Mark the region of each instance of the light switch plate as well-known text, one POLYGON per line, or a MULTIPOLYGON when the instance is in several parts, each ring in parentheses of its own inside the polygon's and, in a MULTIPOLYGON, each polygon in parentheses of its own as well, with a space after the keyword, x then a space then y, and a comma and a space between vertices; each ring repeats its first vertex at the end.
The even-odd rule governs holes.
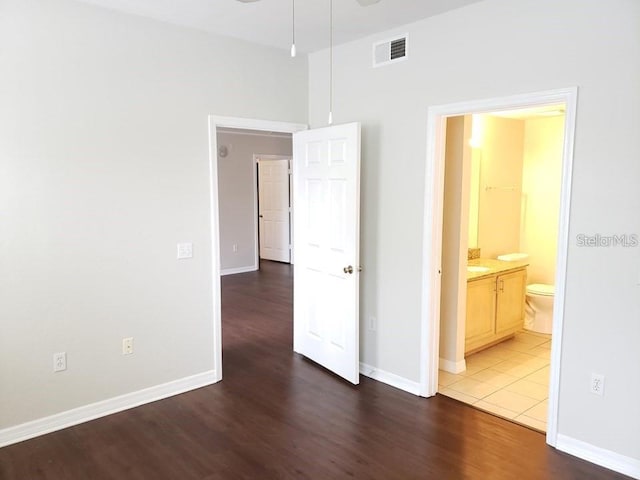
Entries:
POLYGON ((190 243, 178 243, 177 246, 177 259, 183 259, 192 258, 193 256, 193 247, 192 243, 188 242, 190 243))

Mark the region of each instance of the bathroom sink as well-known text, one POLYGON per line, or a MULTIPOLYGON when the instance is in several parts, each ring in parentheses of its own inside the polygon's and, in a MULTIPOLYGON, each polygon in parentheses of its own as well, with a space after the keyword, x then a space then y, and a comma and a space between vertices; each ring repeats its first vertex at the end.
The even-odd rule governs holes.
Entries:
POLYGON ((482 273, 487 272, 491 269, 489 267, 481 266, 467 266, 467 271, 470 273, 482 273))

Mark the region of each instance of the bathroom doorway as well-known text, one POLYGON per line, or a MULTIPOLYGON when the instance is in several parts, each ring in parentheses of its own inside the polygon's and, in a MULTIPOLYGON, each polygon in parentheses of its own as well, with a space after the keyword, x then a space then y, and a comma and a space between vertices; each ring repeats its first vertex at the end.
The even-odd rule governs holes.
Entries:
POLYGON ((425 238, 425 272, 422 392, 427 397, 439 391, 482 409, 547 433, 547 443, 555 445, 557 389, 561 342, 561 330, 568 231, 567 227, 576 93, 575 88, 523 96, 430 108, 426 209, 425 238), (533 284, 555 286, 555 295, 546 295, 546 303, 556 306, 546 325, 553 323, 554 343, 550 341, 551 333, 540 329, 541 321, 532 322, 531 317, 542 318, 533 284), (503 255, 522 252, 531 251, 528 257, 503 255), (555 184, 555 195, 543 189, 555 184), (555 161, 555 172, 546 171, 555 161), (467 325, 467 315, 476 317, 467 325), (549 159, 552 151, 556 154, 555 160, 549 159), (525 300, 529 313, 524 316, 525 300))

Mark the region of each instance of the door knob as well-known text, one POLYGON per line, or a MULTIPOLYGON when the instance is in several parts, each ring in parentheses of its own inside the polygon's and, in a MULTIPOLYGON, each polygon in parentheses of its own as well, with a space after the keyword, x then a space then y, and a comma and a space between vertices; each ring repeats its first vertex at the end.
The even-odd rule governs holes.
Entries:
POLYGON ((343 268, 344 273, 347 274, 352 274, 354 270, 353 268, 354 267, 350 265, 348 266, 343 268))

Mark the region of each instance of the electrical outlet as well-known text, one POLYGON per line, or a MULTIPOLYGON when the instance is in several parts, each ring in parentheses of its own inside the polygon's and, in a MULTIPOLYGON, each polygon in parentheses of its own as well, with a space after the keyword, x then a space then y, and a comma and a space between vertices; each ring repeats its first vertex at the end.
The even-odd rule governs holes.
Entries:
POLYGON ((66 352, 60 352, 58 353, 54 353, 53 358, 53 370, 54 372, 58 372, 66 370, 67 366, 66 352))
POLYGON ((604 375, 595 373, 591 373, 590 392, 596 395, 602 396, 604 395, 605 377, 604 375))
POLYGON ((133 354, 134 350, 134 338, 132 337, 126 337, 128 338, 123 338, 122 343, 122 354, 125 355, 129 355, 133 354))
POLYGON ((376 317, 372 315, 369 315, 367 319, 368 325, 369 330, 374 331, 376 330, 377 324, 376 317))
POLYGON ((185 259, 192 258, 193 256, 193 244, 188 242, 186 243, 178 243, 177 246, 177 259, 185 259))
POLYGON ((238 246, 237 244, 233 244, 232 247, 233 252, 236 253, 238 252, 238 246))

